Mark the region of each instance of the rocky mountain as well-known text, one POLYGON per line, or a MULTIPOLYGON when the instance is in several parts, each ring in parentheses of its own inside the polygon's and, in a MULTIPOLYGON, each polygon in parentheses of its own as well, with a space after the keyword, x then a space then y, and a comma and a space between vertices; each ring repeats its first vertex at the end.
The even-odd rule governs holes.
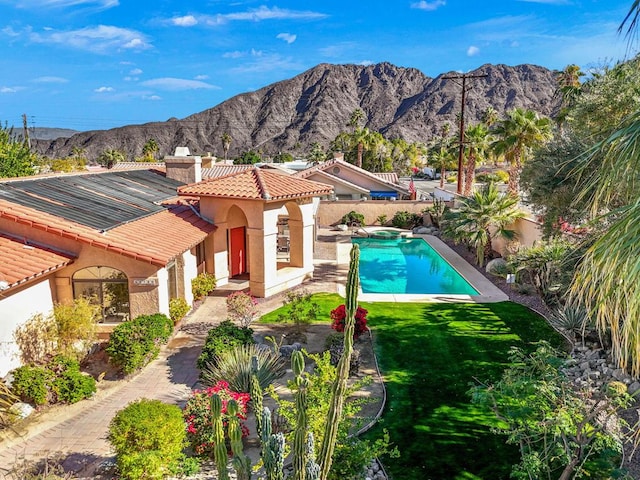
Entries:
MULTIPOLYGON (((87 131, 49 142, 38 142, 38 150, 50 157, 66 157, 76 145, 84 149, 90 161, 107 149, 118 149, 127 153, 130 159, 141 155, 143 145, 151 138, 160 146, 159 156, 171 154, 177 146, 187 146, 193 154, 211 153, 222 157, 221 135, 226 132, 232 136, 230 158, 250 149, 258 149, 267 154, 281 152, 306 152, 310 143, 317 142, 326 147, 341 131, 346 130, 351 113, 358 108, 364 110, 367 128, 380 132, 387 138, 401 137, 408 141, 427 141, 446 122, 454 124, 461 105, 461 80, 443 78, 456 75, 454 71, 431 79, 418 70, 382 63, 370 66, 321 64, 293 78, 275 83, 256 91, 238 95, 212 108, 185 118, 97 131, 87 131)), ((556 86, 554 72, 543 67, 531 65, 508 66, 487 64, 467 75, 486 75, 486 77, 467 80, 465 111, 466 123, 479 121, 482 113, 490 105, 500 114, 515 107, 531 109, 549 117, 558 108, 554 93, 556 86)))

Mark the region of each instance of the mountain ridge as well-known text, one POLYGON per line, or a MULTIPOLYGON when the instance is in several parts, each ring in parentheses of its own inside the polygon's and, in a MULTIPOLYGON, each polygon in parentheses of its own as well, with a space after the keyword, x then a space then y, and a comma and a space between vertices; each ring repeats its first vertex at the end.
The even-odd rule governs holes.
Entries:
MULTIPOLYGON (((267 85, 257 90, 236 95, 209 109, 178 119, 119 127, 112 129, 81 132, 66 138, 37 142, 38 150, 53 159, 69 156, 75 146, 83 148, 90 161, 107 149, 123 150, 130 160, 141 155, 144 144, 152 138, 158 143, 160 157, 172 154, 176 146, 186 146, 195 154, 213 153, 222 156, 221 134, 229 133, 233 139, 229 154, 232 158, 244 151, 252 149, 268 154, 283 152, 307 151, 310 144, 316 141, 325 147, 342 131, 346 130, 351 113, 359 107, 365 114, 364 126, 372 130, 379 131, 387 138, 401 137, 410 142, 427 140, 439 131, 444 122, 454 124, 460 108, 461 88, 455 81, 442 78, 457 72, 443 73, 432 79, 413 67, 400 67, 384 62, 367 66, 320 64, 294 77, 267 85)), ((486 64, 467 74, 487 76, 468 83, 465 106, 465 119, 467 124, 478 121, 487 107, 492 106, 501 116, 509 109, 520 107, 534 110, 550 117, 557 109, 555 72, 537 65, 524 64, 515 66, 486 64)))

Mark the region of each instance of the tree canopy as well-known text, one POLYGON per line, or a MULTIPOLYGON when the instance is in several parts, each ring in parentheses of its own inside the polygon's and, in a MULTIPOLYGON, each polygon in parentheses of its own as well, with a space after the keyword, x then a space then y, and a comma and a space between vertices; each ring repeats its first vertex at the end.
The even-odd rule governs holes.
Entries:
POLYGON ((31 152, 27 143, 19 138, 14 134, 13 129, 6 126, 0 128, 0 178, 16 177, 33 175, 35 172, 35 167, 37 163, 37 155, 31 152))

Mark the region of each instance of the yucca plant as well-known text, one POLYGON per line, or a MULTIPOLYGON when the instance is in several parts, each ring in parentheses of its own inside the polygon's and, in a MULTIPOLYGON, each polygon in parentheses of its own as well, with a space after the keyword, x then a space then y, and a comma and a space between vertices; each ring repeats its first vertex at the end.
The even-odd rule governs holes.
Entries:
POLYGON ((593 323, 584 307, 571 304, 565 304, 554 313, 550 320, 552 326, 568 336, 571 341, 575 344, 579 336, 582 340, 593 328, 593 323))
POLYGON ((248 344, 237 346, 216 356, 215 364, 209 363, 202 369, 200 378, 203 385, 210 386, 221 380, 226 380, 232 390, 239 392, 249 392, 251 387, 251 377, 254 372, 252 361, 256 366, 255 372, 261 388, 264 389, 276 380, 284 375, 287 363, 284 358, 276 351, 263 345, 248 344))

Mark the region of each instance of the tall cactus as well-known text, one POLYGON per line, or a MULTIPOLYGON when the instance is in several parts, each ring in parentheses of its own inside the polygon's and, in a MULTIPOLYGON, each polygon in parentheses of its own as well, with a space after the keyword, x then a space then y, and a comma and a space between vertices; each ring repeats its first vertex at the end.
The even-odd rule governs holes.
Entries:
POLYGON ((215 394, 210 397, 210 410, 212 418, 214 449, 214 460, 218 474, 218 480, 228 480, 229 478, 227 468, 228 458, 225 440, 222 413, 222 401, 219 395, 215 394))
POLYGON ((292 369, 295 376, 294 382, 297 388, 295 394, 296 412, 297 418, 293 444, 293 456, 294 480, 306 480, 306 466, 308 457, 306 444, 308 427, 307 406, 307 390, 309 382, 307 378, 303 376, 304 370, 304 357, 301 351, 295 351, 291 357, 292 369))
POLYGON ((256 427, 258 438, 262 438, 263 413, 263 392, 257 376, 258 365, 257 358, 253 356, 252 361, 252 374, 250 380, 250 395, 253 409, 256 421, 256 427))
POLYGON ((268 407, 264 407, 261 415, 263 427, 260 437, 261 447, 261 455, 266 475, 266 480, 284 480, 284 459, 285 441, 284 436, 281 432, 273 436, 271 426, 271 413, 268 407))
POLYGON ((240 421, 237 415, 239 411, 238 403, 232 399, 227 403, 228 423, 228 428, 231 447, 233 455, 232 463, 237 475, 237 480, 250 480, 251 476, 251 463, 249 457, 244 454, 242 439, 242 431, 240 421))
POLYGON ((353 350, 353 339, 355 324, 355 315, 357 308, 357 301, 359 286, 359 245, 354 243, 350 253, 350 263, 346 286, 346 297, 345 301, 346 313, 344 335, 344 349, 337 367, 337 376, 332 387, 332 396, 319 457, 320 473, 320 480, 327 480, 331 465, 337 437, 339 423, 341 419, 346 393, 351 357, 353 350))
POLYGON ((308 432, 306 445, 307 457, 306 470, 307 480, 318 480, 320 473, 320 467, 315 461, 315 455, 314 438, 312 432, 308 432))

